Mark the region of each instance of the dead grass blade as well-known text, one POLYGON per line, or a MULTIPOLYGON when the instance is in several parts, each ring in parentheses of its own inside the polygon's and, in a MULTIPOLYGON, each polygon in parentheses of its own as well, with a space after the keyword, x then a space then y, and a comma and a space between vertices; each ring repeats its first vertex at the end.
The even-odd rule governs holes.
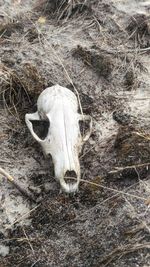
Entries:
MULTIPOLYGON (((116 192, 116 193, 128 196, 134 198, 141 200, 143 200, 146 204, 147 199, 143 197, 138 196, 133 194, 128 193, 112 188, 107 187, 96 183, 95 182, 87 181, 83 179, 80 179, 80 181, 85 183, 88 184, 96 186, 107 190, 110 191, 116 192)), ((76 180, 76 178, 70 177, 65 177, 68 179, 76 180)))
POLYGON ((150 244, 148 241, 147 243, 141 244, 129 244, 124 246, 118 247, 115 249, 105 257, 101 260, 102 261, 98 263, 105 263, 104 267, 105 267, 109 264, 116 258, 121 257, 132 252, 134 252, 140 249, 150 249, 150 244))
POLYGON ((145 139, 146 140, 150 141, 150 135, 148 135, 138 132, 132 132, 135 134, 145 139))
POLYGON ((115 170, 113 170, 109 172, 110 174, 120 172, 118 171, 122 171, 126 169, 134 169, 140 167, 145 167, 150 165, 150 162, 146 163, 138 164, 134 165, 121 167, 115 167, 115 170))
POLYGON ((22 225, 22 229, 25 236, 25 240, 26 239, 28 243, 30 248, 31 248, 32 254, 35 255, 35 252, 31 243, 30 239, 27 234, 23 226, 22 225))

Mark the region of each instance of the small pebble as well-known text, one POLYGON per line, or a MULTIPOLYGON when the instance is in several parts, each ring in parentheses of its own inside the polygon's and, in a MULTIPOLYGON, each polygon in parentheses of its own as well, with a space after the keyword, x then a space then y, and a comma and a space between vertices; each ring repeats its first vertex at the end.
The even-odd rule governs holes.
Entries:
POLYGON ((36 203, 38 203, 42 202, 43 198, 44 197, 40 196, 36 199, 36 203))
POLYGON ((44 189, 45 193, 50 193, 48 192, 52 191, 56 190, 57 184, 56 183, 52 183, 48 182, 44 184, 44 189))
POLYGON ((30 186, 29 189, 30 191, 37 195, 40 195, 41 193, 41 188, 32 186, 30 186))
POLYGON ((2 245, 0 245, 0 254, 3 258, 4 257, 8 255, 10 250, 8 246, 2 245))

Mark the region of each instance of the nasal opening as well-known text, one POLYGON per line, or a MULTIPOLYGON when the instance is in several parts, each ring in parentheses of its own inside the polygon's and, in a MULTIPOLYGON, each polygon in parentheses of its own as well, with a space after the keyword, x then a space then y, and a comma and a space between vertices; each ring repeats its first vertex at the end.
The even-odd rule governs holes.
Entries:
POLYGON ((73 170, 69 171, 66 171, 64 178, 65 182, 68 184, 73 184, 77 182, 77 175, 75 171, 73 170))
POLYGON ((79 182, 80 178, 80 175, 79 174, 75 174, 77 173, 73 170, 71 171, 66 171, 65 176, 64 175, 63 179, 60 179, 60 183, 63 190, 67 193, 75 193, 78 189, 79 182))

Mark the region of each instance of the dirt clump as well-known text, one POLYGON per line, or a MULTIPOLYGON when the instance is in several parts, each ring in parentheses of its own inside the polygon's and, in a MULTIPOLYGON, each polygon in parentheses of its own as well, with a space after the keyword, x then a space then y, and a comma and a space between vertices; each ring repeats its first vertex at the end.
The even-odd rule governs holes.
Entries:
POLYGON ((111 60, 109 56, 105 54, 105 55, 99 52, 92 49, 91 50, 87 50, 87 49, 80 46, 76 46, 78 47, 73 51, 73 56, 77 57, 82 59, 85 64, 93 69, 98 75, 103 77, 107 79, 109 77, 110 77, 113 66, 112 60, 111 60))
POLYGON ((141 48, 144 48, 149 47, 150 43, 149 41, 150 35, 150 25, 149 21, 150 17, 143 14, 136 14, 131 17, 128 25, 126 29, 128 29, 127 30, 131 36, 130 38, 135 39, 137 40, 141 48))

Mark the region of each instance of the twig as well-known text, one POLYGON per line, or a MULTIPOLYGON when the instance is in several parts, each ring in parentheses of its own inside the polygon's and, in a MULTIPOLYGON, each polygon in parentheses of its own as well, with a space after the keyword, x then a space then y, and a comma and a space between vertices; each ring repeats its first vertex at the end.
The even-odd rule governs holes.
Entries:
POLYGON ((150 134, 149 136, 145 134, 138 132, 132 132, 135 134, 145 139, 146 140, 150 141, 150 134))
POLYGON ((35 261, 31 266, 32 267, 34 267, 36 264, 37 263, 41 260, 39 259, 35 261))
MULTIPOLYGON (((132 96, 134 95, 132 94, 124 96, 119 95, 117 96, 113 96, 116 98, 123 99, 127 99, 132 96)), ((134 98, 133 96, 133 100, 139 101, 143 100, 147 100, 146 101, 150 99, 150 97, 140 98, 134 98)), ((109 96, 110 96, 110 95, 109 94, 109 96)))
POLYGON ((86 155, 95 147, 96 147, 97 144, 94 145, 88 150, 79 157, 80 159, 84 157, 86 155))
MULTIPOLYGON (((82 179, 80 179, 80 181, 91 185, 95 185, 96 186, 107 190, 110 191, 117 192, 115 193, 126 195, 130 197, 136 198, 142 200, 146 202, 147 200, 146 198, 142 197, 132 194, 127 193, 116 189, 107 187, 96 183, 94 182, 89 181, 82 179)), ((64 177, 68 179, 76 180, 76 178, 70 177, 64 177)))
POLYGON ((30 247, 33 254, 34 256, 35 254, 35 252, 29 238, 26 233, 24 227, 22 225, 22 229, 27 241, 28 242, 30 247))
POLYGON ((124 195, 128 195, 128 196, 136 198, 142 200, 146 201, 148 199, 141 197, 140 197, 136 195, 130 194, 116 189, 107 187, 93 182, 88 181, 81 179, 81 181, 86 183, 100 187, 109 191, 113 191, 124 195))
POLYGON ((109 172, 110 174, 119 172, 120 171, 127 169, 134 169, 138 167, 142 167, 149 166, 150 165, 150 161, 149 163, 146 163, 134 165, 122 167, 115 167, 115 170, 113 170, 109 172))
MULTIPOLYGON (((18 237, 20 238, 14 237, 16 238, 9 238, 3 239, 2 238, 1 243, 6 242, 13 241, 14 240, 20 242, 28 241, 27 240, 27 238, 23 237, 18 237)), ((30 238, 30 240, 36 240, 36 238, 30 238)))
POLYGON ((29 192, 24 188, 17 183, 11 175, 7 173, 4 169, 0 167, 0 173, 6 177, 8 181, 12 183, 19 191, 20 193, 21 191, 21 194, 33 201, 36 202, 36 201, 31 193, 29 192))
POLYGON ((138 48, 133 49, 131 48, 130 50, 130 48, 126 50, 122 50, 112 49, 109 50, 101 48, 103 49, 100 50, 108 53, 111 54, 116 54, 120 53, 118 54, 123 53, 132 53, 136 51, 137 49, 137 52, 141 53, 144 52, 142 53, 147 52, 149 52, 150 51, 150 47, 146 47, 148 48, 140 48, 142 49, 138 48))

